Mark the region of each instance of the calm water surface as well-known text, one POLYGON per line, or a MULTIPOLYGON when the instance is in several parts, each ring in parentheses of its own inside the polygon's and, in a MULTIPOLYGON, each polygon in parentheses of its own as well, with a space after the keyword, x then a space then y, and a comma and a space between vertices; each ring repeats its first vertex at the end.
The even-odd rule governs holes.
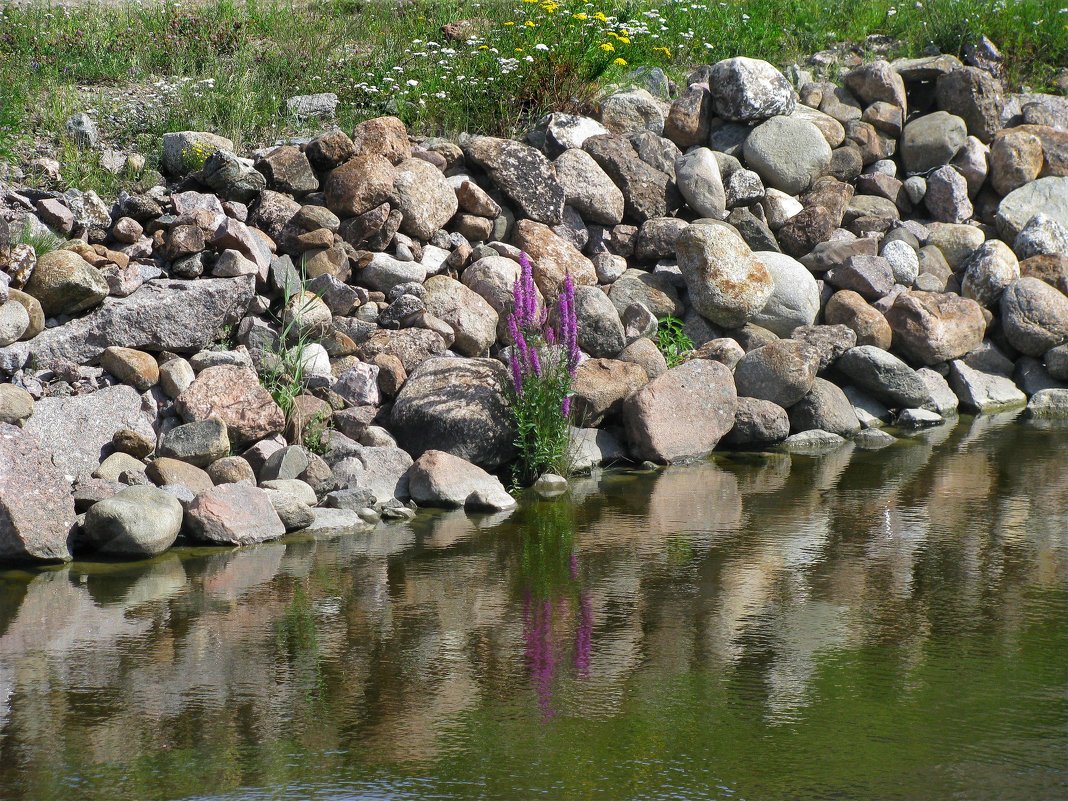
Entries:
POLYGON ((1068 783, 1068 432, 988 416, 926 433, 877 453, 845 448, 826 457, 739 457, 643 475, 612 474, 577 483, 572 502, 536 502, 513 514, 470 519, 459 513, 433 514, 359 538, 295 539, 239 550, 179 549, 149 563, 119 565, 82 562, 49 571, 0 573, 0 798, 7 799, 528 799, 1066 799, 1068 783))

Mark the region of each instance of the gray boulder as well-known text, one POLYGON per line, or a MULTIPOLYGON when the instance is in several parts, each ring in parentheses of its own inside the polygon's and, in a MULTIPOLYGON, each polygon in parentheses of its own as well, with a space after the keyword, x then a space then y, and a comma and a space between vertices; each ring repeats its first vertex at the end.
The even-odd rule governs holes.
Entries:
POLYGON ((717 115, 731 121, 742 122, 760 121, 778 115, 790 115, 794 110, 796 102, 793 90, 786 78, 774 67, 765 61, 744 57, 736 57, 717 62, 710 70, 708 83, 712 94, 713 107, 717 115))
POLYGON ((852 348, 841 356, 836 363, 836 369, 851 380, 856 386, 893 408, 919 408, 931 401, 930 391, 921 377, 911 368, 895 356, 875 346, 866 345, 852 348))
POLYGON ((72 479, 82 474, 90 474, 113 449, 112 441, 115 433, 123 429, 130 429, 154 441, 155 435, 151 423, 143 413, 141 396, 130 386, 117 385, 84 395, 48 397, 36 402, 34 414, 26 423, 25 429, 37 439, 45 450, 52 454, 56 467, 72 479))
POLYGON ((34 435, 6 423, 0 423, 0 563, 31 561, 65 561, 70 559, 69 543, 75 520, 75 508, 69 481, 63 477, 52 462, 47 449, 41 447, 34 435))
POLYGON ((94 504, 86 514, 83 529, 90 543, 101 554, 129 558, 143 558, 157 555, 168 549, 176 539, 183 523, 183 509, 181 503, 171 494, 153 486, 131 486, 122 490, 112 497, 94 504))
POLYGON ((814 347, 801 342, 786 339, 774 341, 749 351, 734 369, 734 377, 738 395, 768 400, 788 410, 812 389, 820 362, 820 354, 814 347))
POLYGON ((756 251, 753 255, 765 266, 772 279, 774 287, 771 295, 761 310, 752 317, 752 322, 774 332, 781 337, 788 337, 796 327, 813 325, 820 310, 820 291, 815 278, 803 264, 784 254, 766 251, 756 251))
POLYGON ((1012 242, 1035 215, 1042 213, 1063 227, 1068 228, 1068 176, 1056 177, 1052 176, 1038 179, 1016 189, 1005 196, 998 206, 996 218, 997 227, 1004 241, 1012 242))
POLYGON ((42 367, 61 360, 84 364, 99 356, 109 345, 157 352, 162 351, 178 352, 199 350, 213 343, 222 327, 238 323, 254 297, 254 281, 247 276, 239 278, 200 279, 195 281, 161 279, 149 280, 130 296, 123 298, 111 297, 87 315, 45 331, 29 341, 16 343, 0 350, 0 361, 35 359, 42 367))
POLYGON ((409 472, 409 485, 412 499, 422 505, 475 509, 500 510, 513 508, 517 502, 506 491, 499 479, 466 460, 441 451, 427 450, 415 461, 409 472))
POLYGON ((961 118, 944 111, 936 112, 916 117, 905 126, 900 143, 901 151, 906 171, 910 174, 926 173, 937 168, 950 163, 964 145, 968 135, 966 124, 961 118))
POLYGON ((533 148, 516 141, 483 136, 468 138, 462 145, 464 154, 469 161, 484 168, 495 185, 512 200, 525 217, 547 225, 558 225, 562 220, 565 197, 563 189, 557 181, 552 165, 544 155, 533 148))
POLYGON ((372 491, 379 503, 395 499, 403 502, 410 498, 408 472, 414 460, 402 449, 391 446, 361 447, 355 455, 342 460, 335 465, 333 471, 341 489, 363 488, 372 491))
POLYGON ((817 429, 837 434, 844 437, 851 437, 861 430, 861 425, 849 399, 838 386, 821 378, 816 378, 809 393, 788 410, 791 432, 796 433, 817 429))
POLYGON ((1001 297, 1000 316, 1005 337, 1011 345, 1023 354, 1037 357, 1054 347, 1068 341, 1068 298, 1055 288, 1036 278, 1023 277, 1010 284, 1001 297))
POLYGON ((627 345, 624 330, 618 311, 610 298, 597 287, 583 287, 575 289, 575 308, 578 325, 578 342, 581 349, 594 357, 614 358, 627 345))
POLYGON ((697 147, 675 161, 676 182, 680 192, 692 210, 702 217, 721 218, 726 210, 726 195, 719 165, 712 150, 704 147, 697 147))
POLYGON ((748 397, 739 397, 735 414, 734 426, 723 439, 724 444, 737 448, 761 448, 783 441, 790 434, 790 422, 786 410, 771 401, 748 397))
POLYGON ((159 455, 178 459, 200 467, 206 467, 215 461, 228 455, 230 451, 230 443, 227 432, 226 424, 219 420, 213 418, 180 425, 168 431, 161 437, 158 451, 159 455))
POLYGON ((831 162, 831 149, 824 136, 815 125, 804 119, 781 116, 776 116, 757 126, 749 135, 744 144, 744 157, 749 167, 757 173, 766 185, 795 196, 807 189, 815 179, 823 173, 831 162))
POLYGON ((1027 402, 1027 396, 1018 389, 1010 378, 1001 374, 981 371, 973 368, 961 360, 954 360, 950 365, 948 380, 950 386, 959 399, 961 407, 967 411, 986 413, 998 411, 1024 406, 1027 402))
POLYGON ((390 429, 402 447, 416 458, 427 450, 442 450, 488 469, 499 467, 510 461, 514 452, 515 433, 509 407, 508 395, 511 380, 505 367, 498 361, 488 359, 432 358, 421 363, 411 372, 392 409, 390 429))

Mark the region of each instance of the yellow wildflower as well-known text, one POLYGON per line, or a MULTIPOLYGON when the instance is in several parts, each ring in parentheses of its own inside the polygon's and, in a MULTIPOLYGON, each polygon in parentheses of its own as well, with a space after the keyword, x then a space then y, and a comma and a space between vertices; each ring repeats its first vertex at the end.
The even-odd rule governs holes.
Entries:
POLYGON ((607 18, 603 12, 598 11, 594 15, 594 19, 602 22, 606 22, 607 18))
POLYGON ((615 52, 615 47, 611 43, 605 42, 599 46, 602 51, 609 52, 615 52))
POLYGON ((546 2, 541 5, 542 9, 548 13, 555 13, 559 7, 558 3, 552 2, 546 2))
POLYGON ((617 66, 627 66, 628 62, 624 59, 620 57, 615 59, 612 63, 617 66))
POLYGON ((488 45, 483 44, 478 47, 478 50, 486 50, 488 49, 488 45))
POLYGON ((662 53, 666 58, 671 59, 671 51, 666 47, 654 47, 652 50, 653 53, 662 53))
POLYGON ((581 12, 572 15, 576 20, 584 21, 588 19, 588 14, 581 12))
POLYGON ((535 27, 535 23, 531 20, 527 20, 522 24, 526 27, 531 28, 535 27))
POLYGON ((605 34, 609 37, 614 38, 618 38, 618 34, 614 33, 616 32, 609 31, 605 34))
POLYGON ((507 21, 503 23, 504 25, 509 27, 515 25, 515 21, 507 21))
POLYGON ((620 42, 624 44, 630 44, 631 40, 626 36, 618 36, 617 39, 620 42))

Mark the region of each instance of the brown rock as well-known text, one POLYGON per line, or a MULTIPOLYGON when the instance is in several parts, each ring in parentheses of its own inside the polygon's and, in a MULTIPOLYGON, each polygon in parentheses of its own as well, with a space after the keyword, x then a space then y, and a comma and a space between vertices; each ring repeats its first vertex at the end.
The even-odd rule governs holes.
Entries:
POLYGON ((1021 277, 1037 278, 1055 287, 1068 296, 1068 254, 1050 254, 1033 256, 1024 260, 1019 263, 1021 277))
POLYGON ((995 190, 1000 194, 1004 195, 1036 179, 1041 172, 1044 158, 1041 140, 1033 134, 1013 129, 1009 129, 994 139, 990 153, 990 178, 995 190))
POLYGON ((710 453, 734 424, 737 395, 730 370, 716 361, 694 360, 672 369, 650 382, 624 402, 623 412, 625 427, 632 451, 637 458, 666 463, 702 458, 710 453))
POLYGON ((379 367, 378 384, 380 392, 388 398, 393 398, 399 393, 407 379, 407 373, 403 364, 399 358, 389 353, 379 353, 373 357, 372 363, 379 367))
POLYGON ((100 363, 103 368, 124 383, 128 384, 143 393, 157 384, 160 376, 158 364, 153 356, 145 352, 128 348, 114 347, 109 347, 101 354, 100 363))
POLYGON ((399 118, 389 116, 363 121, 355 127, 352 137, 353 146, 357 157, 379 156, 384 158, 393 164, 397 164, 411 157, 411 150, 405 125, 399 118))
POLYGON ((443 354, 446 348, 445 342, 438 333, 424 328, 409 328, 398 330, 377 330, 364 342, 358 347, 357 354, 363 361, 374 363, 377 356, 387 354, 396 357, 402 364, 404 369, 409 373, 424 361, 431 357, 443 354))
POLYGON ((263 542, 278 538, 285 534, 285 529, 272 504, 269 495, 262 489, 243 483, 232 483, 218 486, 199 494, 186 511, 186 526, 193 537, 212 544, 245 545, 263 542))
POLYGON ((388 202, 391 196, 396 173, 392 164, 380 155, 357 156, 331 172, 325 184, 325 198, 327 207, 340 217, 357 217, 370 211, 381 204, 388 202))
POLYGON ((343 132, 339 130, 333 130, 322 134, 309 142, 305 149, 305 153, 314 167, 319 170, 324 171, 333 169, 350 160, 356 153, 352 140, 343 132))
POLYGON ((597 282, 596 271, 591 261, 569 242, 558 236, 546 225, 529 220, 520 220, 516 225, 513 236, 515 245, 531 257, 534 280, 549 304, 553 303, 561 291, 565 277, 569 272, 576 285, 596 286, 597 282))
POLYGON ((211 489, 214 485, 208 474, 202 469, 191 464, 175 459, 167 457, 161 457, 150 462, 145 471, 149 479, 158 486, 173 485, 180 485, 186 487, 195 494, 205 492, 211 489))
POLYGON ((825 322, 830 325, 842 324, 851 329, 857 336, 857 346, 870 345, 886 350, 890 348, 893 334, 889 324, 881 313, 869 304, 857 293, 850 290, 842 290, 834 294, 827 302, 824 312, 825 322))
POLYGON ((176 398, 176 408, 187 422, 216 418, 225 423, 231 438, 236 444, 250 443, 283 430, 286 421, 282 410, 267 391, 261 386, 255 373, 242 367, 231 365, 221 365, 204 369, 192 384, 176 398))
POLYGON ((798 259, 809 252, 818 244, 829 240, 836 227, 834 217, 831 211, 821 206, 813 206, 802 210, 787 221, 779 230, 777 234, 778 241, 784 253, 798 259))
POLYGON ((933 293, 918 291, 907 291, 898 295, 885 317, 892 330, 894 347, 912 362, 930 366, 962 357, 981 345, 986 329, 986 323, 981 306, 976 302, 951 293, 933 293))
POLYGON ((597 427, 608 417, 614 417, 621 413, 624 400, 646 384, 649 379, 645 369, 636 364, 612 359, 588 359, 578 366, 572 385, 573 394, 572 420, 575 425, 581 427, 597 427))

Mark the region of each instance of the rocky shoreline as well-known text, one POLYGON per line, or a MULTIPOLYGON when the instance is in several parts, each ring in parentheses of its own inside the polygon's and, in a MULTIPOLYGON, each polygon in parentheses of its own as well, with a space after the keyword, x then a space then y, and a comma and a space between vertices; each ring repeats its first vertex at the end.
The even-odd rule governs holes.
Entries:
MULTIPOLYGON (((1005 94, 994 72, 945 55, 856 66, 836 85, 796 74, 794 84, 767 62, 735 57, 695 71, 673 98, 634 88, 606 96, 596 118, 549 114, 522 142, 472 135, 455 142, 412 138, 398 119, 386 117, 242 157, 228 140, 202 131, 167 134, 161 147, 165 180, 122 194, 110 207, 92 193, 0 189, 0 562, 66 560, 75 552, 134 558, 161 553, 181 538, 224 546, 263 542, 293 531, 360 532, 426 505, 504 510, 516 504, 499 479, 515 456, 509 395, 507 318, 522 251, 530 255, 541 299, 553 304, 569 274, 574 283, 581 352, 571 408, 575 470, 628 461, 666 464, 703 458, 717 448, 821 451, 853 439, 860 447, 879 448, 895 441, 881 426, 933 426, 956 414, 1027 407, 1032 415, 1068 415, 1068 97, 1005 94), (671 368, 655 342, 658 320, 676 316, 696 349, 671 368)), ((567 489, 547 476, 545 491, 567 489)))

